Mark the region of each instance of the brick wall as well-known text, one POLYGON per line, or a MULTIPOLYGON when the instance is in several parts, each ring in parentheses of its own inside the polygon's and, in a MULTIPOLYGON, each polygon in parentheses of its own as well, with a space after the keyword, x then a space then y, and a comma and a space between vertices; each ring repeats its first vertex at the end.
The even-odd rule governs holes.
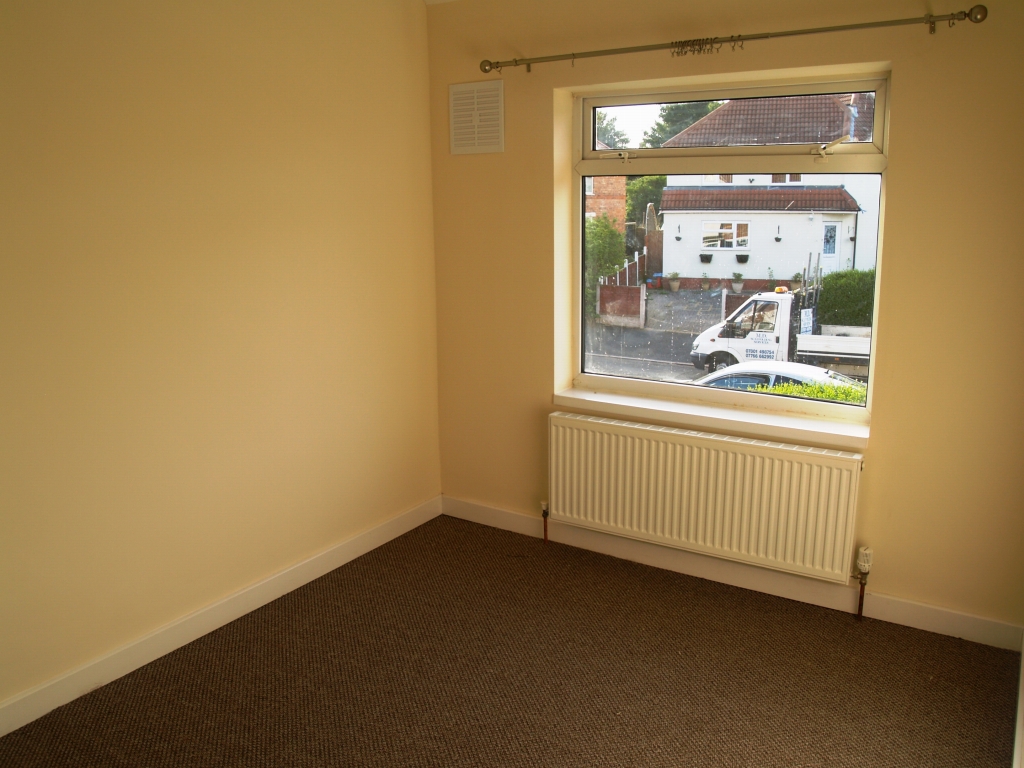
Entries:
POLYGON ((626 176, 605 176, 603 177, 594 177, 594 195, 586 195, 586 212, 598 215, 605 214, 615 222, 616 230, 625 233, 626 205, 626 176))
POLYGON ((598 309, 600 322, 609 325, 643 328, 645 324, 646 292, 646 286, 615 286, 603 285, 598 287, 598 309))

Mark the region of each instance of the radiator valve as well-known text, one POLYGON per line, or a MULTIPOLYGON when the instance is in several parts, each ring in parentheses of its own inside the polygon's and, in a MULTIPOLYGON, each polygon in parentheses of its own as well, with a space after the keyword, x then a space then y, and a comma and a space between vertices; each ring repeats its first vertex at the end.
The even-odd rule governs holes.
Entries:
POLYGON ((857 567, 862 575, 862 579, 866 579, 867 574, 870 572, 872 564, 873 552, 870 547, 860 547, 858 552, 857 567))

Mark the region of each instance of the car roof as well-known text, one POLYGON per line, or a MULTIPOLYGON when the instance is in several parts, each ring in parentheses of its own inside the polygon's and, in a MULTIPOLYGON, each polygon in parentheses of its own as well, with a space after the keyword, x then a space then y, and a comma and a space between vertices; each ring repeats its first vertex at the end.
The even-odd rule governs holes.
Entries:
POLYGON ((753 373, 783 375, 799 378, 819 380, 823 381, 829 379, 828 370, 819 367, 805 364, 782 361, 771 361, 765 360, 739 363, 715 372, 710 376, 728 375, 748 373, 753 373))

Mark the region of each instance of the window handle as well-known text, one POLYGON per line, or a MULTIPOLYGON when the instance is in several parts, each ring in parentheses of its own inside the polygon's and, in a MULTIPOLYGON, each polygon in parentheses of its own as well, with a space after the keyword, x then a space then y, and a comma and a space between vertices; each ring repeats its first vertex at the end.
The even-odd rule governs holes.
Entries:
POLYGON ((627 151, 616 151, 618 152, 603 153, 599 156, 603 159, 617 158, 622 160, 623 164, 631 158, 637 157, 636 153, 631 153, 627 151))
POLYGON ((820 145, 820 146, 811 150, 811 155, 821 155, 814 158, 814 163, 828 163, 828 155, 833 154, 835 147, 850 140, 851 136, 847 134, 829 143, 820 145))

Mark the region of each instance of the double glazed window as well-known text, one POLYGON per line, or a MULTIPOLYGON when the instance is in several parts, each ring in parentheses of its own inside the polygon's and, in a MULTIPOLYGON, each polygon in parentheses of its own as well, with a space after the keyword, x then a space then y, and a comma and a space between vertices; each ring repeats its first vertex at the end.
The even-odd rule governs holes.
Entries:
POLYGON ((598 215, 581 213, 580 385, 614 390, 618 381, 680 384, 679 398, 716 401, 712 391, 735 390, 739 398, 784 397, 808 402, 807 414, 866 405, 871 366, 885 131, 885 79, 852 82, 684 94, 581 98, 582 158, 577 167, 588 194, 596 177, 617 177, 616 185, 602 181, 602 189, 624 189, 620 205, 608 199, 598 215), (737 365, 728 377, 710 374, 737 365))
POLYGON ((747 248, 749 244, 749 222, 729 221, 703 221, 702 226, 702 244, 704 248, 747 248))

